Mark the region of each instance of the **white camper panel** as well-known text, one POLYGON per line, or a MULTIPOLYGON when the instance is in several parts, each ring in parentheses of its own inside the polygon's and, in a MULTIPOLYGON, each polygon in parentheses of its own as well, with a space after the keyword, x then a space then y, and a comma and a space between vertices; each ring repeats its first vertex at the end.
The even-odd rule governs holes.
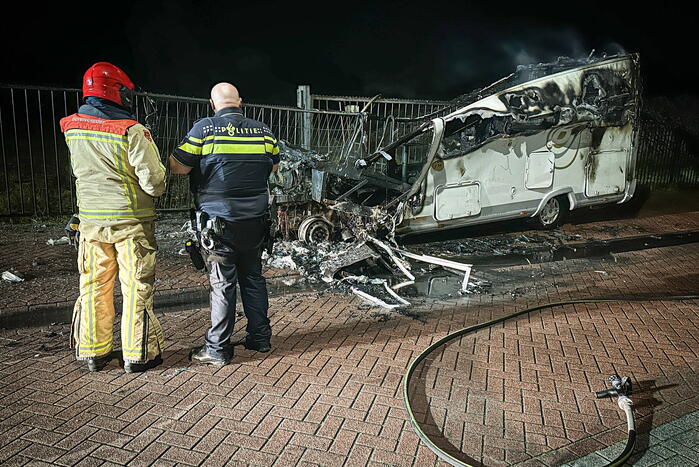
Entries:
MULTIPOLYGON (((631 197, 635 187, 633 172, 635 155, 634 138, 634 118, 626 118, 626 124, 615 126, 581 119, 536 132, 509 137, 505 136, 494 137, 471 150, 458 152, 458 147, 464 147, 464 135, 458 133, 446 136, 450 123, 458 119, 464 120, 477 113, 485 119, 492 115, 500 115, 508 110, 500 96, 553 82, 571 96, 580 96, 586 66, 532 81, 487 97, 441 119, 440 125, 433 125, 433 145, 425 160, 430 169, 412 185, 418 202, 407 203, 397 233, 405 233, 435 230, 508 219, 535 216, 550 198, 559 197, 570 209, 597 204, 625 201, 631 197)), ((626 77, 630 74, 631 58, 624 57, 590 66, 626 77)), ((575 108, 579 115, 584 115, 584 108, 580 106, 575 108)))

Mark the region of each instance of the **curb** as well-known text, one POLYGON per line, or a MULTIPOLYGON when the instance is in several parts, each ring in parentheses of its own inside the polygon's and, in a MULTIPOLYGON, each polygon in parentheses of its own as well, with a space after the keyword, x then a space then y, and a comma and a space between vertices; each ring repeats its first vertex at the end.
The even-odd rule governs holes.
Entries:
MULTIPOLYGON (((14 328, 39 326, 59 322, 71 322, 74 301, 67 301, 57 303, 32 305, 6 312, 0 312, 0 328, 10 329, 14 328)), ((209 287, 197 287, 186 289, 170 290, 156 293, 154 297, 154 310, 160 312, 173 311, 184 306, 190 307, 198 305, 209 305, 209 287)), ((119 309, 122 304, 121 296, 114 300, 115 309, 119 309)))

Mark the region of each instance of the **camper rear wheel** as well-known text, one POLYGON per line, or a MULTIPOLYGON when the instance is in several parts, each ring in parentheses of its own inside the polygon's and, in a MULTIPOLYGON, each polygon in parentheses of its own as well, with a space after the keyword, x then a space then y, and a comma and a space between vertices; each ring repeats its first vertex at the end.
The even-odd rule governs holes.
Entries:
POLYGON ((559 196, 549 199, 539 212, 534 218, 535 223, 538 228, 545 229, 553 229, 561 225, 568 209, 568 202, 565 196, 559 196))
POLYGON ((329 241, 332 235, 332 227, 324 218, 317 216, 305 218, 299 226, 298 233, 298 238, 303 241, 309 244, 314 245, 329 241))

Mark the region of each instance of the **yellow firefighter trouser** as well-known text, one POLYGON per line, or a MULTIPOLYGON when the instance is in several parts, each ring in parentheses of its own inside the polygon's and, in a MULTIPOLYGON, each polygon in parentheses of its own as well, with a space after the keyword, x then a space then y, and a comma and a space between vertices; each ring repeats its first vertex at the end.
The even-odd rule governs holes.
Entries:
POLYGON ((80 227, 80 240, 78 254, 78 266, 80 273, 80 296, 76 302, 73 316, 71 344, 75 347, 78 360, 109 354, 113 347, 113 326, 115 314, 113 299, 114 282, 118 273, 123 299, 123 311, 121 321, 121 341, 124 360, 131 362, 145 362, 160 354, 164 343, 162 330, 153 310, 153 300, 156 246, 153 220, 136 224, 112 226, 100 226, 81 222, 80 227))

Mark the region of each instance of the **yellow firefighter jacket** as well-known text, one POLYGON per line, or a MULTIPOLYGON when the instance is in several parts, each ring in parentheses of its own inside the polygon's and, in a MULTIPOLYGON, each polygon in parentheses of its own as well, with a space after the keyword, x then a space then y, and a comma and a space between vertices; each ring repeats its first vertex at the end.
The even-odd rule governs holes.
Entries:
POLYGON ((160 160, 159 153, 150 133, 145 127, 134 120, 109 120, 78 113, 61 119, 61 129, 64 133, 71 156, 71 166, 76 179, 77 203, 81 222, 104 226, 131 224, 153 219, 155 215, 153 198, 162 195, 165 190, 165 169, 160 160))

